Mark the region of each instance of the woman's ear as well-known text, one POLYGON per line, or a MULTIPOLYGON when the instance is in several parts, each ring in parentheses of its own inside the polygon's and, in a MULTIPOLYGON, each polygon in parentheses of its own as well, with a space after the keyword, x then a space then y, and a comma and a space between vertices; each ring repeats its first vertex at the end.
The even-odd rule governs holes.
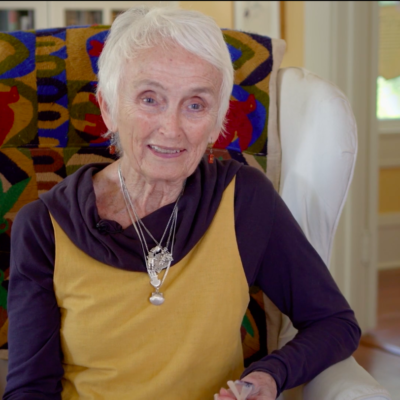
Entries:
POLYGON ((99 91, 97 95, 97 97, 103 120, 105 124, 109 131, 114 132, 118 131, 116 126, 114 126, 112 115, 107 103, 104 98, 101 91, 99 91))

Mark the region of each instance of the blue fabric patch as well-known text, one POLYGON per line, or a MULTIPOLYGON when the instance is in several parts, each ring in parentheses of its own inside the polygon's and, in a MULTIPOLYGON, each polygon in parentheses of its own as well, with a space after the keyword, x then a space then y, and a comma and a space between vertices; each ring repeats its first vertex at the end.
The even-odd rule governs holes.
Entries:
POLYGON ((258 139, 261 135, 264 129, 266 123, 267 111, 264 106, 260 101, 256 100, 256 109, 252 112, 248 114, 248 117, 253 127, 252 139, 251 140, 249 146, 253 145, 258 139))
POLYGON ((63 46, 63 47, 56 51, 52 53, 49 54, 57 57, 65 60, 67 57, 67 53, 66 46, 63 46))
MULTIPOLYGON (((110 141, 108 140, 100 143, 95 143, 91 142, 89 143, 89 147, 108 147, 110 145, 110 141)), ((101 138, 100 136, 99 138, 101 138)))
POLYGON ((232 96, 239 101, 246 101, 249 95, 250 94, 246 91, 240 86, 234 83, 232 91, 232 96))
POLYGON ((242 55, 242 51, 227 43, 226 43, 231 57, 232 63, 239 59, 242 55))
MULTIPOLYGON (((37 85, 38 103, 52 103, 56 102, 63 105, 67 106, 68 103, 65 104, 64 102, 60 103, 58 101, 64 97, 67 93, 67 87, 64 78, 64 82, 60 79, 56 79, 52 77, 46 78, 37 78, 37 85)), ((62 75, 66 76, 65 71, 58 76, 62 75)))
POLYGON ((66 35, 66 28, 48 28, 46 29, 37 30, 36 32, 36 36, 39 37, 50 36, 54 36, 61 39, 65 41, 66 35))
MULTIPOLYGON (((24 60, 19 60, 18 65, 0 75, 0 79, 6 79, 13 78, 22 77, 28 74, 34 70, 36 65, 35 58, 35 52, 36 38, 34 33, 20 31, 8 33, 6 34, 12 36, 20 42, 18 46, 24 48, 28 50, 28 55, 24 60)), ((21 49, 15 49, 15 54, 8 56, 3 62, 8 59, 8 62, 12 62, 12 59, 21 56, 21 49)), ((7 42, 11 45, 13 43, 7 42)))
POLYGON ((64 95, 64 96, 60 98, 55 102, 58 104, 66 108, 68 108, 68 95, 64 95))
POLYGON ((53 129, 38 129, 38 133, 39 137, 48 138, 53 138, 58 140, 60 144, 56 147, 67 147, 68 137, 69 120, 67 120, 57 128, 53 129))

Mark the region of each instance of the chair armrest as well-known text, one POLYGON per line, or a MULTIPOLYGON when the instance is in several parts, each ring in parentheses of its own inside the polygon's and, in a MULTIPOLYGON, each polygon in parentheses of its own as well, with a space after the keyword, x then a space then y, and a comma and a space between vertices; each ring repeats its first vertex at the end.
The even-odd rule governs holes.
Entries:
POLYGON ((303 399, 309 400, 391 400, 390 394, 366 371, 357 363, 353 357, 347 359, 332 366, 324 371, 304 386, 303 395, 303 399))

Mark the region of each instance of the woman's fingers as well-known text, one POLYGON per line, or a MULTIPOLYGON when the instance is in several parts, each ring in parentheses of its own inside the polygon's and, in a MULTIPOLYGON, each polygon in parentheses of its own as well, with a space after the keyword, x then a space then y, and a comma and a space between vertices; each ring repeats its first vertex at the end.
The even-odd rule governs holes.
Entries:
MULTIPOLYGON (((255 397, 251 396, 246 399, 248 400, 275 400, 275 397, 271 396, 257 395, 255 397)), ((217 394, 214 396, 214 400, 228 400, 237 399, 233 396, 232 398, 232 395, 227 396, 223 396, 219 394, 217 394)))
POLYGON ((214 396, 214 400, 230 400, 234 399, 239 400, 275 400, 277 392, 276 382, 272 376, 266 373, 259 371, 254 371, 241 380, 235 381, 228 381, 229 390, 222 388, 219 393, 220 394, 214 396))
POLYGON ((221 388, 221 389, 218 395, 217 396, 216 400, 227 400, 236 399, 236 397, 231 391, 224 388, 221 388))

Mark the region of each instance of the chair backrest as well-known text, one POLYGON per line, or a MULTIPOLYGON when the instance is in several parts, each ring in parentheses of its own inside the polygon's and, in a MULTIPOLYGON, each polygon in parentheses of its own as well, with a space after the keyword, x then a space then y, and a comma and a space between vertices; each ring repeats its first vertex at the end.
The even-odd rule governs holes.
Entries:
POLYGON ((329 267, 329 263, 334 236, 347 195, 354 171, 357 151, 357 130, 355 118, 348 100, 336 86, 301 68, 284 68, 278 72, 278 110, 279 128, 282 152, 281 176, 279 192, 309 240, 324 261, 329 267))

